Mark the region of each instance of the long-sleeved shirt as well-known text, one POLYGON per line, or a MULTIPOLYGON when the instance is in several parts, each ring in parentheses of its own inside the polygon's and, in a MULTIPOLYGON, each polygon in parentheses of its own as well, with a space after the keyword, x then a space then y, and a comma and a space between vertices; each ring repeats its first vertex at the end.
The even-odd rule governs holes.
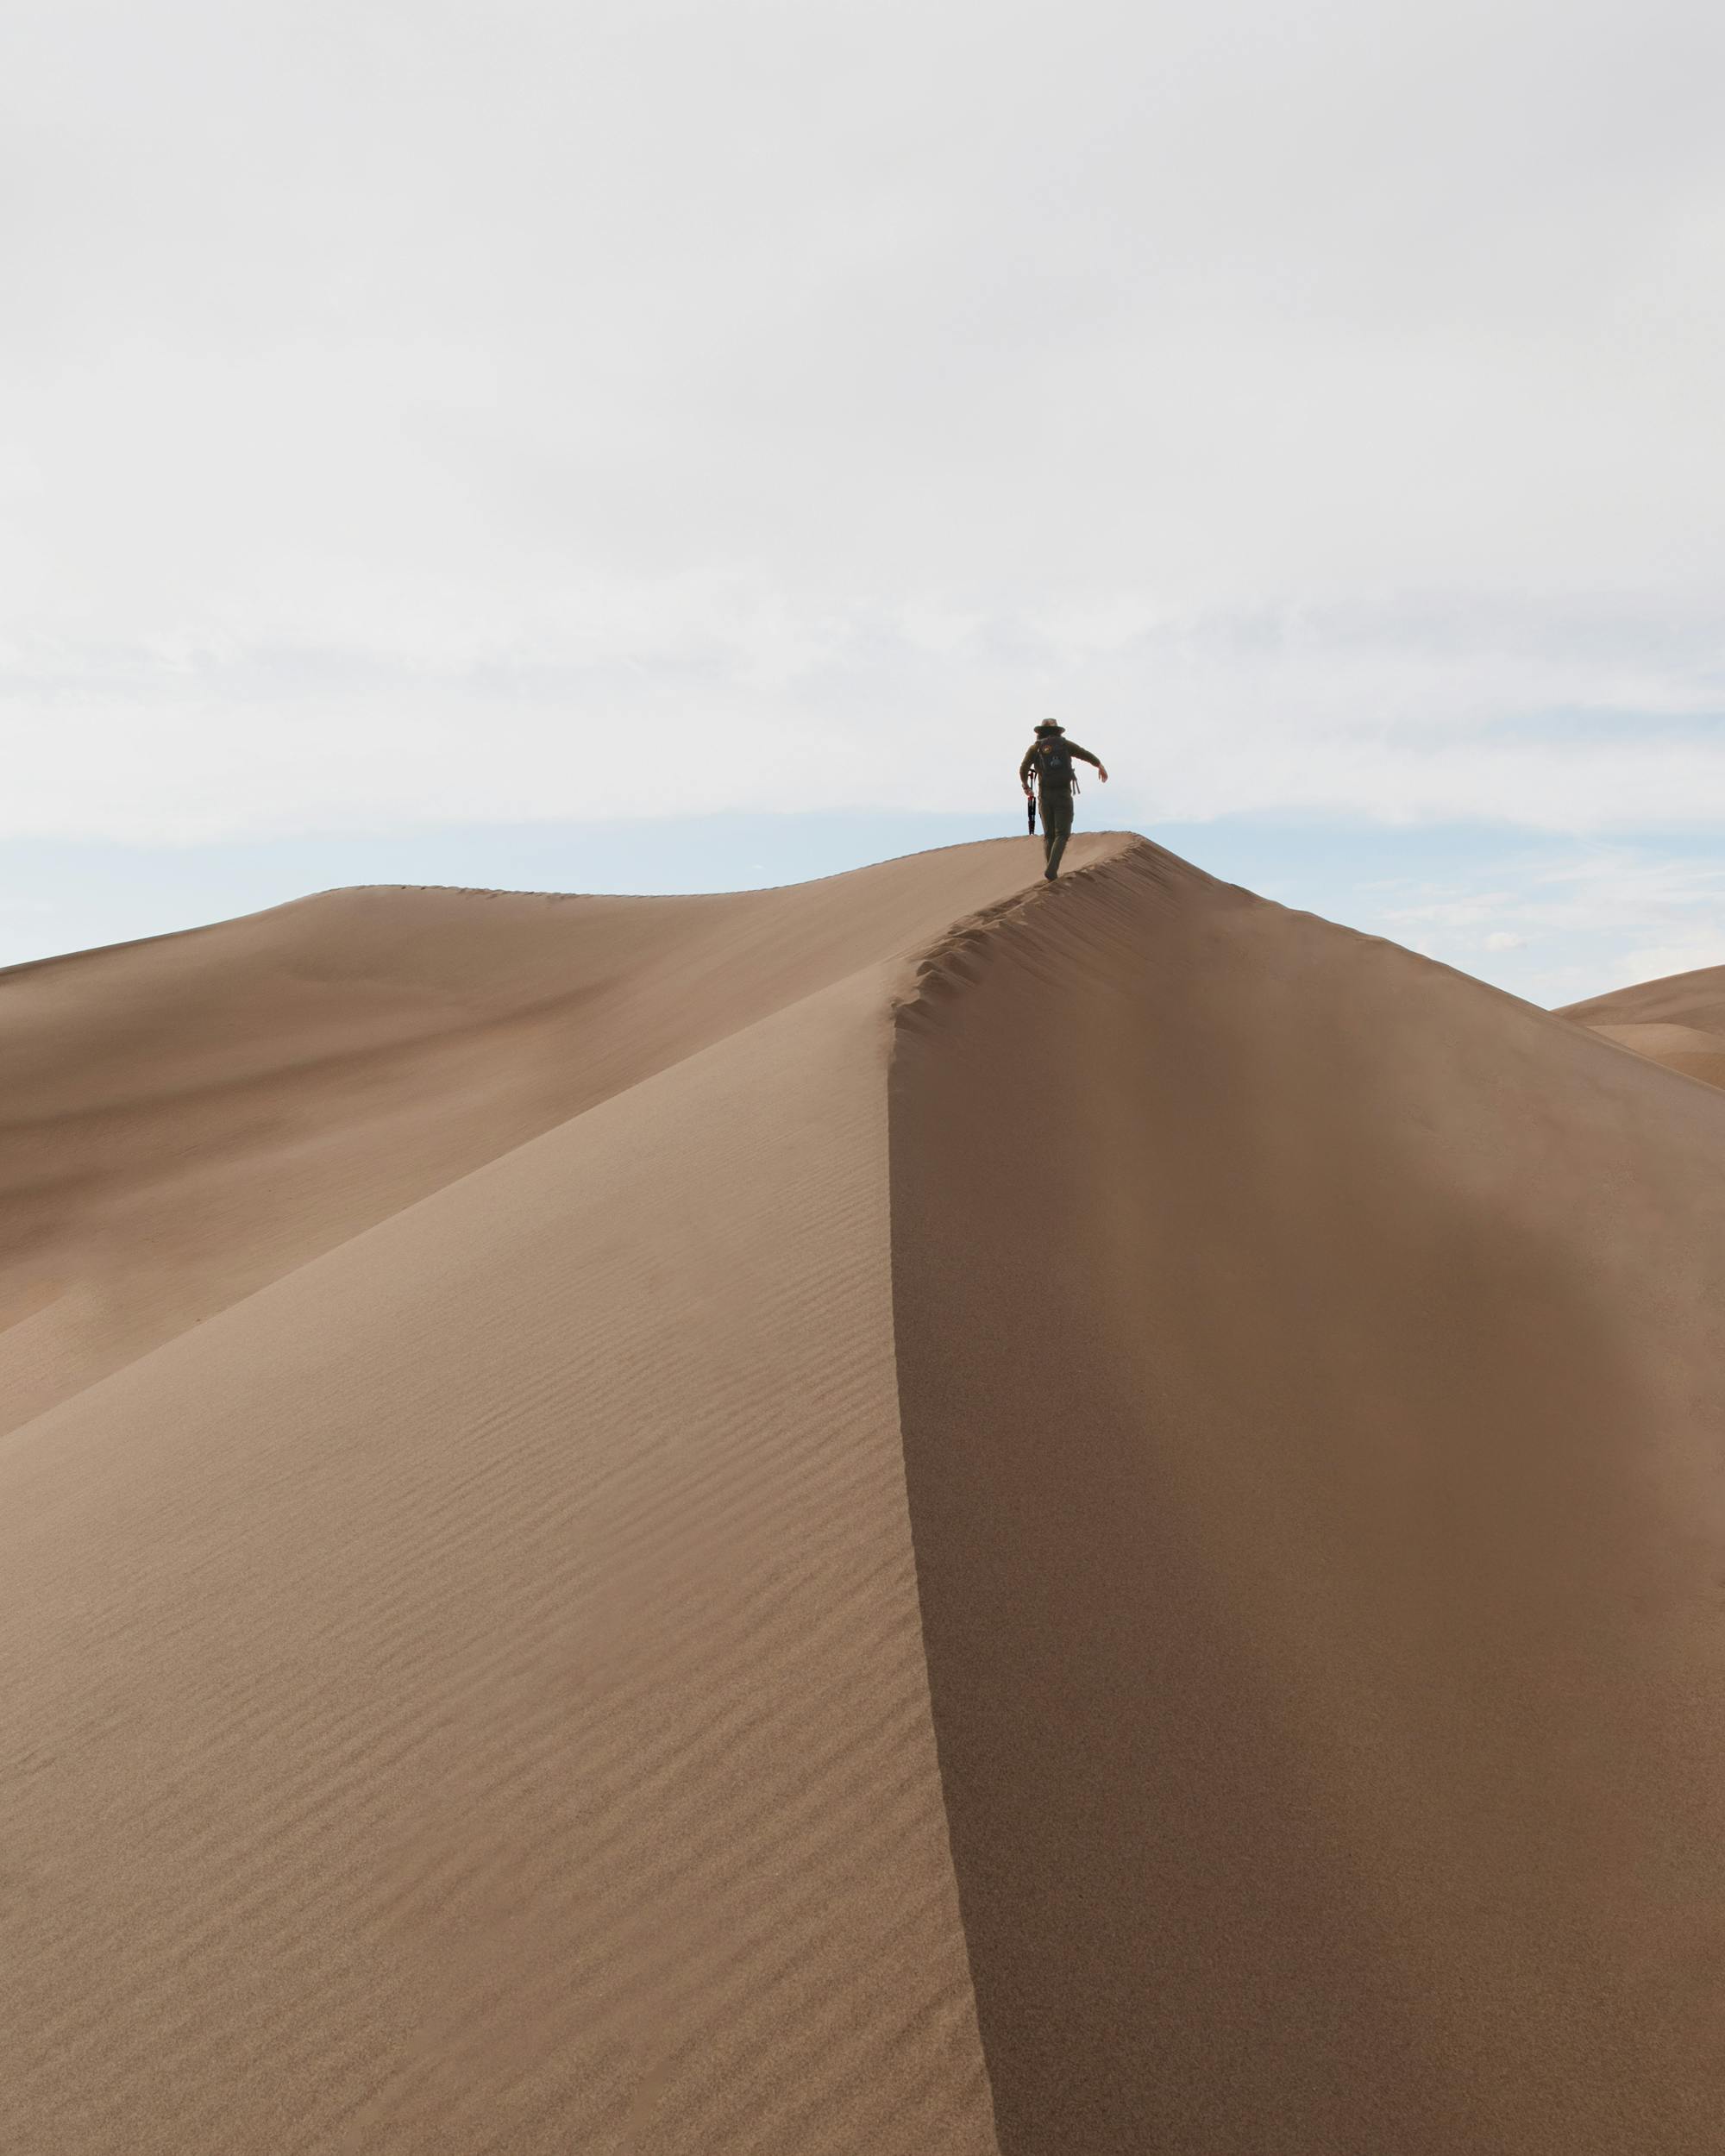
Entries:
MULTIPOLYGON (((1021 761, 1019 771, 1021 782, 1027 783, 1035 769, 1039 791, 1046 783, 1042 776, 1039 761, 1042 744, 1034 741, 1021 761)), ((1101 758, 1063 736, 1059 743, 1071 758, 1087 762, 1098 769, 1101 768, 1101 758)), ((1048 787, 1050 791, 1070 791, 1065 785, 1048 787)))

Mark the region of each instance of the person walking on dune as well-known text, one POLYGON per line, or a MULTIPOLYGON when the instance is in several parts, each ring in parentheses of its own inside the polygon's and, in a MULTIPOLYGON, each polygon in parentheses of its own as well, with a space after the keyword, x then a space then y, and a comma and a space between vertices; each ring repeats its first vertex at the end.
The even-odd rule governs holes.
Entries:
POLYGON ((1066 738, 1063 728, 1050 718, 1035 727, 1035 739, 1021 761, 1019 774, 1026 797, 1032 795, 1032 774, 1040 806, 1046 862, 1044 879, 1051 881, 1057 876, 1062 856, 1072 830, 1075 782, 1074 758, 1094 765, 1104 783, 1109 774, 1095 755, 1066 738))

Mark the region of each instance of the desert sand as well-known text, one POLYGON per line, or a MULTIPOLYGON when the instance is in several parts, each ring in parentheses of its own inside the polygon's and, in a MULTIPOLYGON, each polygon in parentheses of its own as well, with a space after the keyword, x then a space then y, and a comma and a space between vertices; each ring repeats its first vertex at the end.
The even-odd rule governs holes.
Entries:
POLYGON ((1659 979, 1565 1007, 1560 1014, 1671 1069, 1716 1086, 1725 1086, 1725 968, 1709 968, 1659 979))
MULTIPOLYGON (((949 849, 787 890, 664 900, 369 888, 0 975, 0 1649, 6 1709, 0 1789, 0 2147, 23 2156, 481 2156, 481 2152, 872 2156, 1527 2156, 1714 2151, 1725 2105, 1725 1096, 1406 951, 1252 899, 1132 837, 1081 837, 1051 888, 1027 840, 949 849)), ((1605 1018, 1707 1029, 1694 1009, 1605 1018)))

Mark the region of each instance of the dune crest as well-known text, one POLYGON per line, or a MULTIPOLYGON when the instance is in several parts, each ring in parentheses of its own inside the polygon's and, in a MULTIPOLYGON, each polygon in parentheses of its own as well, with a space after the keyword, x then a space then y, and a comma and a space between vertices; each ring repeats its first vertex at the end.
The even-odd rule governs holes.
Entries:
POLYGON ((694 901, 499 901, 464 893, 357 893, 0 983, 61 1027, 3 1097, 41 1201, 9 1279, 50 1297, 0 1338, 22 1368, 39 1319, 83 1295, 81 1345, 13 1382, 60 1391, 0 1443, 0 1645, 9 1669, 10 1952, 0 1985, 0 2146, 86 2156, 353 2151, 1059 2156, 1706 2151, 1721 2111, 1722 1513, 1725 1103, 1474 981, 1218 883, 1140 840, 1090 836, 1051 890, 1022 840, 928 856, 796 890, 694 901))

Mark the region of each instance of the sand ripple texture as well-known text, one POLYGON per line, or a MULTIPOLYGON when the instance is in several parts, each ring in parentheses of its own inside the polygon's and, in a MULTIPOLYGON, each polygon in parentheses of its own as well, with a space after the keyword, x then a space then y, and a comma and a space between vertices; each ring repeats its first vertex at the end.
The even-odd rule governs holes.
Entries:
POLYGON ((1725 2102, 1724 1096, 1407 953, 1251 899, 1137 839, 1083 838, 1051 888, 1026 840, 947 850, 787 891, 657 901, 373 889, 0 976, 0 2147, 17 2156, 452 2156, 573 2151, 655 2156, 1427 2156, 1714 2151, 1725 2102))

